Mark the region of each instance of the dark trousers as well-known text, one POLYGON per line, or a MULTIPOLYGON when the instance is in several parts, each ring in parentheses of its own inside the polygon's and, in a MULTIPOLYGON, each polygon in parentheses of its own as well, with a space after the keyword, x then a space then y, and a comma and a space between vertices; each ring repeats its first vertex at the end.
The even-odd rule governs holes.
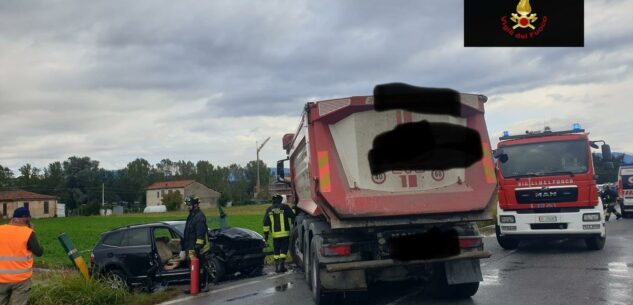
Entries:
POLYGON ((611 213, 615 214, 617 218, 620 218, 621 216, 621 214, 617 212, 617 211, 614 204, 608 204, 607 206, 607 210, 608 214, 605 216, 605 220, 608 221, 609 219, 610 213, 611 213))
POLYGON ((285 259, 287 256, 288 251, 289 247, 289 237, 282 237, 280 238, 273 238, 274 258, 275 259, 285 259))
POLYGON ((205 253, 197 256, 199 260, 199 264, 201 273, 199 280, 199 284, 200 288, 202 288, 206 286, 208 282, 208 278, 209 274, 208 270, 208 261, 206 255, 209 253, 205 253))

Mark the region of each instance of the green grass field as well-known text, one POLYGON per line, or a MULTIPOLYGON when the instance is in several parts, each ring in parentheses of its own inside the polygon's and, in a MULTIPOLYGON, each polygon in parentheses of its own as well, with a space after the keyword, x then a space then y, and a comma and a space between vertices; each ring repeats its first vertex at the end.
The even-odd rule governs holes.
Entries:
MULTIPOLYGON (((85 260, 89 262, 90 251, 99 239, 101 234, 114 228, 134 224, 148 223, 167 220, 185 220, 187 216, 187 211, 145 214, 128 214, 117 216, 88 216, 61 218, 37 219, 32 221, 39 240, 44 248, 44 256, 35 259, 35 266, 46 267, 67 266, 71 263, 57 238, 60 233, 64 232, 69 236, 77 250, 81 253, 85 260)), ((225 209, 229 226, 247 228, 262 233, 262 220, 265 209, 270 205, 256 205, 232 207, 225 209)), ((218 209, 204 210, 210 228, 219 227, 218 209)))

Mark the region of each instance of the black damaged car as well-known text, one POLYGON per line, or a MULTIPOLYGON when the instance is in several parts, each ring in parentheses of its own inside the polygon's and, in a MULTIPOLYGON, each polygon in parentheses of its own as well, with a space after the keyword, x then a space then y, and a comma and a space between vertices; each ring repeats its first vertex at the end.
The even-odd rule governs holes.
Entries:
MULTIPOLYGON (((141 285, 150 289, 156 284, 166 285, 170 283, 189 281, 189 267, 187 261, 180 261, 178 256, 181 249, 180 241, 183 237, 185 221, 165 221, 154 223, 128 226, 115 229, 103 234, 91 254, 91 272, 97 275, 118 278, 130 287, 141 285)), ((264 252, 265 242, 262 236, 256 232, 242 228, 222 228, 220 229, 209 229, 209 239, 212 245, 211 250, 207 254, 209 282, 217 282, 221 280, 227 275, 237 273, 254 276, 261 274, 264 264, 264 252)))

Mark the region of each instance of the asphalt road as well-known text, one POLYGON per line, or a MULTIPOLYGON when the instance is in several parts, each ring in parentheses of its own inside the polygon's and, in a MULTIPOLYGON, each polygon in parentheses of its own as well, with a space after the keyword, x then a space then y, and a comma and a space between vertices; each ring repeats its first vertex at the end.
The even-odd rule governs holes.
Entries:
MULTIPOLYGON (((602 251, 587 251, 583 240, 537 241, 522 244, 517 250, 509 251, 500 248, 493 237, 485 237, 485 247, 493 253, 492 257, 482 261, 482 269, 484 280, 481 284, 478 293, 470 299, 459 301, 438 300, 427 296, 420 283, 387 283, 378 285, 369 292, 353 296, 342 303, 347 304, 380 304, 389 305, 438 304, 633 304, 633 229, 633 219, 623 219, 616 221, 612 219, 607 225, 607 243, 602 251)), ((227 282, 213 287, 210 292, 194 297, 184 297, 162 304, 231 304, 284 305, 313 304, 310 291, 303 279, 303 274, 299 272, 290 272, 282 275, 270 274, 255 278, 227 282)))

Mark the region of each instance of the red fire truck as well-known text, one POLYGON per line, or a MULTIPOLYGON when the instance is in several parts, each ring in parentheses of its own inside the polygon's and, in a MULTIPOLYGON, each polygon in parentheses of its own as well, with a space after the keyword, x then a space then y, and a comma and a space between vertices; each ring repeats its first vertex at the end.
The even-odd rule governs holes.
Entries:
POLYGON ((495 152, 497 177, 499 181, 496 234, 499 244, 505 249, 516 249, 521 241, 528 238, 546 238, 575 237, 584 238, 588 249, 599 250, 603 248, 606 240, 603 208, 599 202, 591 151, 591 147, 598 148, 597 142, 602 142, 602 152, 605 160, 611 160, 610 147, 602 141, 589 141, 588 134, 576 123, 571 130, 553 132, 547 126, 544 131, 530 132, 519 135, 510 135, 505 131, 495 152))
MULTIPOLYGON (((490 256, 489 252, 483 250, 483 240, 474 221, 491 219, 495 203, 496 181, 492 156, 484 118, 485 95, 461 94, 461 116, 415 113, 402 110, 375 111, 373 96, 359 96, 308 103, 305 107, 297 132, 283 136, 283 146, 289 158, 277 163, 279 181, 289 181, 295 194, 294 199, 298 212, 291 236, 291 254, 295 262, 302 267, 317 304, 326 304, 328 298, 341 292, 364 290, 374 281, 394 281, 415 278, 428 279, 436 296, 469 297, 475 294, 482 279, 479 260, 490 256), (368 155, 375 137, 400 125, 423 120, 464 126, 479 132, 484 157, 469 167, 444 170, 395 170, 375 175, 371 175, 368 155), (456 253, 446 256, 434 257, 431 253, 426 259, 400 260, 392 258, 393 245, 408 236, 425 233, 435 229, 457 232, 456 253), (291 179, 283 178, 284 161, 289 161, 291 179)), ((413 251, 421 253, 441 250, 442 244, 431 243, 408 245, 413 251)), ((423 141, 419 138, 410 138, 405 141, 423 141)))

